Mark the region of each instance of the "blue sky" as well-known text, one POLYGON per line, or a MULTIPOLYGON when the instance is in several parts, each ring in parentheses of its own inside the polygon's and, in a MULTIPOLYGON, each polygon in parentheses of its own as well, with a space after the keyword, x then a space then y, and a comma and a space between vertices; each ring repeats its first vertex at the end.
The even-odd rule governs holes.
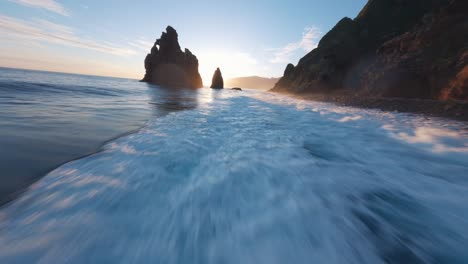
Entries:
POLYGON ((281 76, 287 63, 296 64, 299 59, 316 46, 321 36, 330 29, 344 16, 354 18, 367 1, 363 0, 308 0, 286 1, 246 0, 226 1, 202 0, 198 1, 122 0, 105 1, 39 0, 1 0, 0 5, 0 66, 100 75, 141 78, 144 72, 143 61, 146 54, 167 25, 172 25, 179 32, 179 41, 183 49, 188 48, 199 57, 201 74, 206 84, 210 76, 218 65, 226 78, 239 76, 256 75, 270 77, 281 76))

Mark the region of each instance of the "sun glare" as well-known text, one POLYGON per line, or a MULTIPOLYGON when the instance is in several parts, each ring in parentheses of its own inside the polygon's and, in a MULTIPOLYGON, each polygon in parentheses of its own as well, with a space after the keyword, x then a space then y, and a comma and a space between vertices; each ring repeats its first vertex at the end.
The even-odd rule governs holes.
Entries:
POLYGON ((252 72, 255 72, 257 61, 248 54, 240 52, 233 52, 223 51, 221 52, 211 52, 201 53, 197 56, 200 62, 199 69, 201 75, 205 86, 210 85, 213 74, 215 70, 219 67, 223 75, 224 79, 227 79, 235 77, 252 75, 252 72))

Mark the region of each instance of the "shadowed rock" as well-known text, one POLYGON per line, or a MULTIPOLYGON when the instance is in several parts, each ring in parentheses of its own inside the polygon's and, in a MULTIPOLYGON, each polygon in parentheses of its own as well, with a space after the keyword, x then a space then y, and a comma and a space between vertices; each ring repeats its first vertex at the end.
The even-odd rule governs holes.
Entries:
POLYGON ((222 74, 219 68, 218 67, 214 73, 212 80, 212 83, 210 87, 216 89, 223 89, 224 87, 224 83, 223 79, 222 74))
POLYGON ((468 32, 465 28, 468 24, 468 0, 370 0, 355 19, 344 18, 319 41, 318 47, 302 58, 296 66, 288 65, 283 76, 272 90, 300 93, 305 92, 328 92, 337 90, 355 95, 368 96, 443 99, 456 99, 468 101, 468 45, 468 32))
POLYGON ((198 58, 187 49, 183 52, 180 47, 178 40, 178 35, 175 29, 170 26, 168 26, 159 39, 157 39, 151 50, 151 53, 146 56, 145 65, 146 73, 142 81, 167 87, 201 88, 203 86, 201 77, 198 71, 198 58))
POLYGON ((416 26, 409 31, 384 43, 377 51, 376 60, 366 66, 361 73, 359 85, 364 92, 391 97, 443 99, 454 99, 468 101, 468 0, 452 0, 448 3, 426 14, 416 26))

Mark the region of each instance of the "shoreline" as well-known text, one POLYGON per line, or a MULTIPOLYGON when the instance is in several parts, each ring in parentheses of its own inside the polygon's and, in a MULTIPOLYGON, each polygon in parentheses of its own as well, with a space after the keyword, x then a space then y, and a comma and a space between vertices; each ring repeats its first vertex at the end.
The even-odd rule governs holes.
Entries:
POLYGON ((63 162, 57 165, 52 166, 50 169, 46 169, 45 172, 41 172, 36 176, 34 176, 34 180, 20 187, 14 192, 9 194, 4 197, 0 197, 0 210, 4 208, 14 201, 21 197, 26 191, 43 178, 53 171, 68 163, 88 157, 94 155, 103 151, 105 146, 110 143, 116 140, 129 135, 139 132, 139 131, 146 126, 142 125, 140 128, 134 129, 130 131, 124 132, 105 141, 100 144, 93 150, 87 153, 73 158, 69 160, 63 162))
MULTIPOLYGON (((468 121, 468 103, 449 101, 442 101, 423 99, 388 98, 376 97, 365 97, 345 94, 343 93, 307 93, 297 94, 284 92, 268 91, 275 93, 294 98, 304 100, 333 103, 342 106, 355 107, 369 109, 379 109, 383 111, 393 112, 395 111, 399 112, 420 114, 432 117, 437 117, 448 118, 460 121, 468 121)), ((104 146, 120 138, 136 133, 142 129, 148 121, 147 119, 144 124, 135 129, 119 134, 104 141, 99 144, 92 150, 85 154, 77 156, 53 166, 46 170, 35 175, 33 180, 20 187, 16 191, 6 195, 5 197, 0 197, 0 209, 4 208, 17 199, 37 182, 54 170, 68 163, 94 155, 104 150, 104 146)))
POLYGON ((383 111, 392 112, 412 113, 425 115, 431 117, 435 117, 448 118, 460 121, 468 121, 468 102, 446 101, 427 99, 394 98, 374 97, 351 95, 344 93, 333 92, 331 93, 291 93, 279 91, 269 91, 298 99, 314 101, 334 103, 341 106, 345 106, 372 109, 379 109, 383 111))

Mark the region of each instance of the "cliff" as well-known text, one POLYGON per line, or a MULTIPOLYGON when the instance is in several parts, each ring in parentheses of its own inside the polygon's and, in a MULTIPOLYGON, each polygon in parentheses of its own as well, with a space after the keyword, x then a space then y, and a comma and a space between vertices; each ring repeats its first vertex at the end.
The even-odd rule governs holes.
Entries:
POLYGON ((320 40, 318 47, 302 58, 296 66, 289 64, 286 68, 284 75, 274 87, 272 91, 283 91, 296 93, 345 91, 364 96, 468 100, 467 76, 468 42, 468 1, 464 0, 370 0, 355 19, 344 18, 320 40))
POLYGON ((175 29, 170 26, 168 26, 159 39, 157 39, 149 54, 147 55, 144 63, 145 65, 146 73, 142 81, 158 85, 169 87, 201 88, 203 86, 201 77, 198 71, 198 58, 187 49, 183 52, 180 47, 178 40, 178 35, 175 29))

